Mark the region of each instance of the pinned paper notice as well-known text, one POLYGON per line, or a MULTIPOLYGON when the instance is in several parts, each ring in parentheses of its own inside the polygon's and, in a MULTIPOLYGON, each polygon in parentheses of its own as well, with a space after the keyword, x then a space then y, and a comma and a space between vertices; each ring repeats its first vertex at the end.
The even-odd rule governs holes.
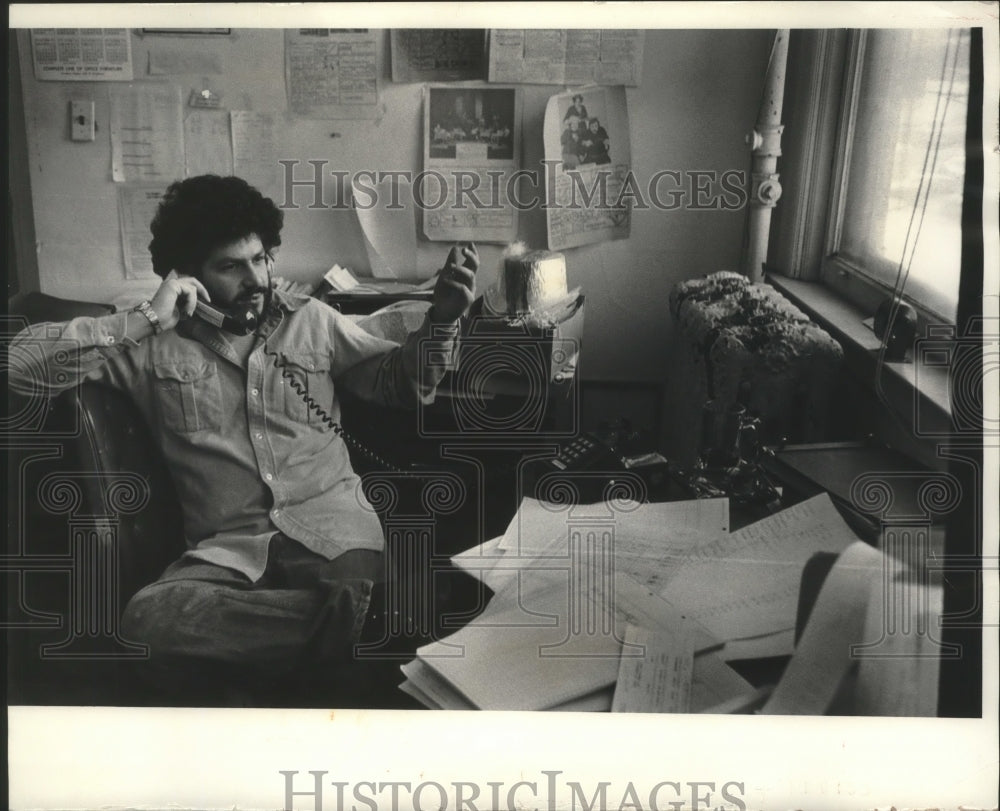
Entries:
POLYGON ((277 186, 276 170, 279 155, 277 148, 278 139, 276 114, 241 110, 231 110, 230 115, 230 125, 234 173, 267 193, 277 186))
POLYGON ((666 712, 683 713, 689 711, 694 653, 691 637, 683 632, 652 632, 629 624, 625 633, 624 651, 635 645, 643 650, 645 655, 637 656, 622 655, 612 705, 612 712, 666 712))
POLYGON ((409 184, 400 181, 397 185, 392 177, 384 178, 380 183, 373 185, 364 185, 357 174, 352 182, 352 193, 359 222, 364 233, 366 249, 372 273, 375 278, 392 279, 412 277, 417 273, 416 262, 417 253, 416 226, 409 184))
POLYGON ((169 85, 151 84, 141 86, 116 88, 111 95, 110 133, 112 152, 112 175, 115 182, 149 181, 154 182, 170 181, 182 175, 184 163, 182 107, 179 89, 169 85))

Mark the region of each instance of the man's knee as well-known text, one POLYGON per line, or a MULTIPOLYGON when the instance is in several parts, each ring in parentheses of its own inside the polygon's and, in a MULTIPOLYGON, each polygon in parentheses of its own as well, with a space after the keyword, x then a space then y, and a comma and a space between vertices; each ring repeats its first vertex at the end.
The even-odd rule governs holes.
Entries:
POLYGON ((121 631, 126 639, 150 646, 151 652, 157 655, 176 653, 177 642, 176 635, 177 620, 181 614, 192 610, 204 591, 204 584, 188 581, 169 581, 150 584, 135 594, 126 606, 121 619, 121 631))

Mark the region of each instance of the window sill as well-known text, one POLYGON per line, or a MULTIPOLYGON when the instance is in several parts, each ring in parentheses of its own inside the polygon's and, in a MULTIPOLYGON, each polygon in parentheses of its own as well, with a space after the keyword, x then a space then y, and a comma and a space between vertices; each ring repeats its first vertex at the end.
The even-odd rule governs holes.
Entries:
POLYGON ((870 315, 818 283, 792 279, 771 273, 767 277, 768 282, 831 334, 843 346, 847 371, 871 389, 896 416, 910 443, 927 446, 920 455, 928 461, 936 458, 936 443, 949 435, 952 430, 949 378, 949 367, 945 365, 929 365, 922 362, 923 353, 916 351, 917 362, 885 362, 880 372, 878 368, 879 340, 863 322, 870 315))

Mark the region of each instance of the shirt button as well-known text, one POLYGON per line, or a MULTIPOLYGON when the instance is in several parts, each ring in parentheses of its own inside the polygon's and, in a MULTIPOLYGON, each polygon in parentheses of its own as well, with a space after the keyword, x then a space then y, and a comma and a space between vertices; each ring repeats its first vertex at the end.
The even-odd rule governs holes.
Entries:
POLYGON ((255 435, 255 437, 258 441, 259 440, 263 439, 263 435, 261 432, 257 432, 255 435))
POLYGON ((265 478, 268 482, 269 481, 273 480, 273 476, 271 473, 267 473, 266 475, 265 473, 265 478))
POLYGON ((250 393, 254 396, 258 396, 259 392, 260 391, 256 388, 252 388, 250 393))
POLYGON ((106 340, 107 344, 111 345, 115 343, 115 339, 116 340, 114 336, 108 336, 106 340))
POLYGON ((281 513, 280 509, 275 509, 271 512, 274 517, 278 517, 281 513))

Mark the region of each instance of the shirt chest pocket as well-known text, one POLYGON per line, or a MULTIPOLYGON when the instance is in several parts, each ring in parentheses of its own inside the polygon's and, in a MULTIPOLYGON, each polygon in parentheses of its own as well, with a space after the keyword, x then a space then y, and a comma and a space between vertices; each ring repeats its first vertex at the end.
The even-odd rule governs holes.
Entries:
POLYGON ((323 413, 329 415, 333 406, 334 388, 330 373, 330 358, 324 354, 308 352, 283 352, 280 369, 285 413, 294 420, 316 426, 323 426, 326 422, 317 409, 321 409, 323 413))
POLYGON ((156 381, 157 397, 165 426, 175 431, 187 433, 205 430, 216 430, 220 428, 222 419, 221 387, 215 363, 203 360, 186 360, 182 361, 157 361, 154 366, 156 381))

